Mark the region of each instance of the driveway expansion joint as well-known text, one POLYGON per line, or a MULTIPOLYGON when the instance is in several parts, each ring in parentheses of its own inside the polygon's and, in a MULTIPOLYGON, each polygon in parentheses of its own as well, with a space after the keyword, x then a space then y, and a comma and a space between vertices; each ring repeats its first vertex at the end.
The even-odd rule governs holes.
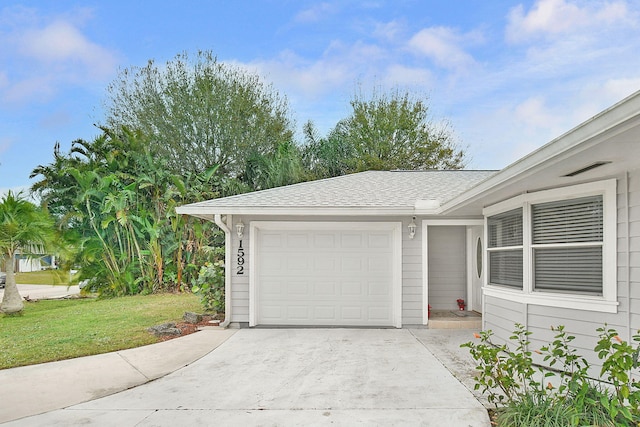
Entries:
POLYGON ((117 355, 136 371, 146 379, 145 383, 153 380, 153 378, 150 378, 146 375, 136 366, 127 359, 121 352, 117 352, 117 355))

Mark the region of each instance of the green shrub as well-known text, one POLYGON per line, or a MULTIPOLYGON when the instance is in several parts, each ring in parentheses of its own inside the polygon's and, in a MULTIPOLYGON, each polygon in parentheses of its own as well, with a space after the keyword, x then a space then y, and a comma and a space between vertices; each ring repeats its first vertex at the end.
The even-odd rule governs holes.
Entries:
MULTIPOLYGON (((599 340, 595 348, 598 358, 604 362, 598 379, 589 378, 590 364, 570 344, 576 338, 566 333, 563 326, 552 328, 556 333, 553 341, 536 351, 549 366, 536 365, 533 361, 529 338, 531 333, 516 323, 516 329, 510 339, 514 343, 512 351, 506 343, 498 347, 491 341, 492 331, 485 331, 476 335, 480 340, 479 345, 469 341, 461 346, 468 348, 477 365, 476 388, 486 394, 489 402, 495 404, 498 412, 498 426, 553 426, 558 425, 637 426, 640 422, 640 385, 633 380, 632 373, 639 365, 640 344, 633 346, 622 340, 614 329, 598 328, 599 340), (546 380, 554 378, 556 385, 546 380)), ((634 335, 633 341, 640 342, 640 335, 634 335)))
POLYGON ((496 420, 499 426, 504 427, 523 427, 521 426, 534 427, 542 426, 549 427, 562 427, 578 425, 575 421, 579 420, 576 409, 563 404, 556 400, 548 399, 536 394, 524 395, 517 401, 499 411, 496 420))
POLYGON ((212 262, 207 262, 201 267, 197 278, 192 286, 192 292, 199 296, 204 308, 206 312, 221 313, 225 311, 225 274, 224 263, 221 261, 212 262))

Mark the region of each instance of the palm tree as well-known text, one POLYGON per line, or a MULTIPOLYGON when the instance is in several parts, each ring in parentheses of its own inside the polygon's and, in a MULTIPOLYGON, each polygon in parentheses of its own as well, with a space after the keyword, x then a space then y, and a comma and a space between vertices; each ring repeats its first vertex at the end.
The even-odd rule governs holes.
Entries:
POLYGON ((15 253, 19 250, 25 252, 38 247, 42 248, 49 243, 52 230, 52 224, 49 215, 33 204, 25 199, 22 193, 15 194, 10 191, 0 199, 0 253, 4 258, 7 277, 3 299, 0 305, 0 311, 6 313, 16 313, 21 311, 24 306, 22 299, 17 289, 14 268, 15 253))

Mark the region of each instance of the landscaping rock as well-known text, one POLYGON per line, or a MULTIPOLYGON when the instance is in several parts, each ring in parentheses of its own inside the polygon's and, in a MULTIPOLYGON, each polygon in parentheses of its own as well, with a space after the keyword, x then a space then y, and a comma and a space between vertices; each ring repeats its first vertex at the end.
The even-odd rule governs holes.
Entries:
POLYGON ((182 333, 180 329, 176 327, 176 324, 172 322, 166 323, 148 328, 148 331, 154 333, 157 337, 166 336, 172 336, 181 335, 182 333))
POLYGON ((188 323, 195 324, 202 322, 203 318, 203 316, 199 314, 191 312, 185 312, 183 318, 184 321, 188 323))

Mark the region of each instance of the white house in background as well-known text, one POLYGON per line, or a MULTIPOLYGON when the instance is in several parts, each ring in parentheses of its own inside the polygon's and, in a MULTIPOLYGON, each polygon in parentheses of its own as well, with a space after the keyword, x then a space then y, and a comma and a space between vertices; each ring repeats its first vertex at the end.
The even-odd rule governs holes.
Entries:
MULTIPOLYGON (((37 249, 34 254, 25 254, 20 251, 14 255, 14 272, 19 273, 39 271, 45 269, 56 268, 56 259, 54 255, 43 255, 37 254, 37 249)), ((2 271, 6 270, 5 262, 0 261, 0 266, 2 271)))
POLYGON ((492 329, 498 337, 506 340, 518 321, 545 341, 550 336, 549 326, 562 324, 577 336, 576 346, 592 349, 595 329, 606 322, 627 337, 640 327, 640 91, 500 171, 367 172, 179 206, 177 212, 215 221, 226 233, 227 322, 237 325, 392 326, 428 325, 428 305, 436 309, 457 309, 456 299, 465 298, 468 309, 482 312, 484 329, 492 329))

